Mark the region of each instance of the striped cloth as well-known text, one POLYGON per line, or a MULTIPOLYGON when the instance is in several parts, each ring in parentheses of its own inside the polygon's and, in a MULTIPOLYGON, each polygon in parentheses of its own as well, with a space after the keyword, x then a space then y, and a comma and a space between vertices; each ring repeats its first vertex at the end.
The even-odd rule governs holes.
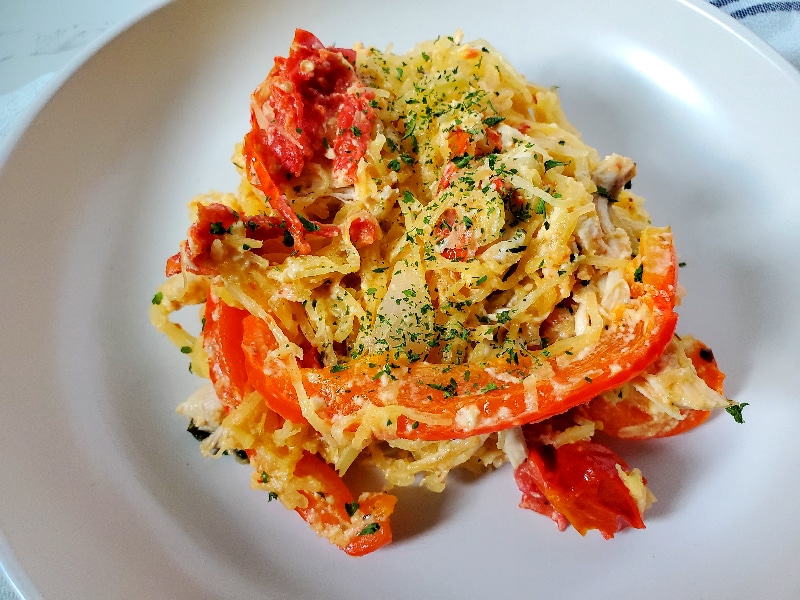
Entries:
POLYGON ((710 3, 739 21, 749 29, 768 43, 800 70, 800 2, 755 2, 751 0, 709 0, 710 3))

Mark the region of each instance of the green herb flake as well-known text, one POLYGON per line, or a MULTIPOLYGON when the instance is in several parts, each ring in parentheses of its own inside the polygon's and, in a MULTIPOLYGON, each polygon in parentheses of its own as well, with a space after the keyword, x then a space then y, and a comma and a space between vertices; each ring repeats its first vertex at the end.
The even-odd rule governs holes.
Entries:
POLYGON ((309 232, 314 232, 319 230, 320 226, 298 213, 297 215, 305 230, 309 232))
POLYGON ((159 292, 155 293, 151 301, 153 305, 160 305, 163 299, 163 293, 159 291, 159 292))
POLYGON ((551 159, 544 162, 545 171, 549 170, 558 166, 562 166, 567 164, 561 161, 551 159))
POLYGON ((260 481, 263 485, 264 484, 268 483, 270 478, 267 472, 263 471, 262 471, 260 475, 260 481))
POLYGON ((393 159, 387 163, 387 167, 391 170, 396 172, 400 170, 401 166, 400 161, 397 159, 393 159))
POLYGON ((488 275, 483 275, 477 280, 476 285, 480 285, 486 282, 488 277, 486 276, 488 275))
POLYGON ((180 349, 181 352, 185 354, 188 354, 192 352, 192 347, 190 346, 182 346, 180 349))
POLYGON ((498 389, 498 386, 493 382, 489 382, 488 384, 481 389, 481 393, 486 393, 490 391, 498 389))
POLYGON ((331 373, 336 373, 341 372, 348 369, 350 365, 342 364, 337 364, 333 366, 332 365, 331 369, 331 373))
POLYGON ((268 502, 270 502, 277 499, 278 497, 277 493, 270 491, 268 495, 268 502))
POLYGON ((487 127, 491 127, 500 123, 505 120, 505 117, 497 116, 490 116, 483 120, 483 123, 487 125, 487 127))
POLYGON ((602 186, 598 185, 597 187, 597 191, 596 193, 600 196, 613 201, 614 199, 608 191, 607 189, 602 186))
POLYGON ((362 133, 360 129, 356 126, 354 125, 349 128, 355 137, 361 137, 362 133))
POLYGON ((414 421, 411 426, 412 430, 416 430, 419 426, 419 421, 414 421))
POLYGON ((359 536, 375 534, 380 528, 380 523, 372 523, 368 525, 358 534, 359 536))
POLYGON ((466 154, 465 155, 453 158, 453 163, 459 168, 463 168, 468 165, 472 158, 470 155, 466 154))
POLYGON ((734 419, 736 423, 742 424, 745 422, 742 415, 743 408, 749 404, 745 402, 743 403, 735 404, 727 407, 725 409, 734 419))
POLYGON ((359 508, 359 503, 356 501, 345 503, 345 509, 349 517, 353 517, 359 508))
POLYGON ((426 384, 430 387, 439 391, 442 391, 444 395, 444 398, 449 398, 457 395, 457 383, 454 378, 451 377, 449 383, 445 385, 443 384, 426 384))
POLYGON ((643 279, 643 264, 640 264, 636 269, 634 272, 634 282, 641 283, 642 283, 643 279))

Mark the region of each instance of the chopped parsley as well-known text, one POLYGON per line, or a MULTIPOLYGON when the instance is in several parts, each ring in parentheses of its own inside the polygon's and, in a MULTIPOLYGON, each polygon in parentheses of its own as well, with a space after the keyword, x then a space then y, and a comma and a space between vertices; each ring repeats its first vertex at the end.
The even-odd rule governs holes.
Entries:
POLYGON ((298 213, 297 215, 305 230, 309 232, 314 232, 319 230, 320 226, 314 223, 302 215, 298 213))
POLYGON ((362 531, 358 534, 359 536, 375 534, 380 528, 380 523, 372 523, 363 528, 362 531))
POLYGON ((491 127, 500 123, 505 120, 505 117, 497 116, 490 116, 483 120, 483 123, 487 125, 489 127, 491 127))
POLYGON ((745 402, 743 403, 736 404, 726 407, 726 411, 733 417, 736 423, 742 424, 745 422, 742 415, 743 408, 749 404, 745 402))
POLYGON ((510 310, 505 310, 496 314, 496 319, 498 323, 503 324, 508 323, 511 319, 510 310))
POLYGON ((545 171, 549 170, 558 166, 562 166, 567 164, 561 161, 551 159, 544 162, 545 171))
POLYGON ((182 346, 180 349, 181 352, 185 354, 188 354, 192 352, 192 347, 190 346, 182 346))
POLYGON ((356 501, 352 501, 354 502, 345 503, 345 509, 349 517, 353 517, 359 508, 359 503, 356 501))
POLYGON ((643 264, 640 264, 636 269, 634 272, 634 282, 641 283, 642 283, 643 279, 643 264))
POLYGON ((615 201, 615 197, 614 199, 605 187, 597 185, 597 194, 609 200, 614 201, 615 201))
POLYGON ((268 474, 264 471, 262 471, 260 475, 260 482, 264 484, 268 483, 270 478, 268 474))
POLYGON ((331 373, 337 373, 348 369, 350 365, 342 364, 337 364, 333 366, 332 365, 331 369, 331 373))
POLYGON ((153 305, 160 305, 163 299, 163 293, 159 291, 159 292, 155 293, 151 301, 153 305))
POLYGON ((230 232, 230 228, 225 228, 221 222, 214 222, 210 224, 210 233, 213 235, 223 235, 230 232))
POLYGON ((457 383, 454 378, 451 377, 449 383, 445 385, 441 384, 435 384, 429 383, 428 386, 439 391, 442 391, 444 395, 444 398, 449 398, 457 395, 457 383))

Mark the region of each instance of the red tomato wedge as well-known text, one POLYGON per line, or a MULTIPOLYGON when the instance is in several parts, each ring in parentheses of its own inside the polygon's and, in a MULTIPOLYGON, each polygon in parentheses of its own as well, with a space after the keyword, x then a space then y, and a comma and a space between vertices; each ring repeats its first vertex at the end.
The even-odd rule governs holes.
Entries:
MULTIPOLYGON (((578 414, 583 417, 601 423, 603 432, 614 437, 636 440, 669 437, 684 433, 704 423, 710 415, 710 410, 701 410, 681 409, 682 420, 663 412, 652 414, 646 410, 650 402, 636 390, 630 390, 629 395, 615 402, 599 397, 578 409, 578 414)), ((725 376, 719 369, 711 351, 705 344, 692 338, 686 338, 680 342, 698 375, 712 389, 723 395, 723 381, 725 376)))
MULTIPOLYGON (((543 354, 521 357, 513 364, 502 358, 475 364, 447 365, 418 362, 405 366, 393 365, 387 356, 368 356, 331 368, 300 369, 305 395, 323 400, 316 414, 329 423, 358 411, 367 403, 378 406, 394 403, 414 413, 416 418, 401 417, 395 425, 374 433, 377 437, 433 440, 456 439, 497 431, 547 418, 586 402, 601 392, 618 386, 640 372, 661 354, 673 335, 677 320, 674 310, 676 287, 676 264, 671 232, 667 229, 649 228, 642 234, 639 259, 630 266, 629 281, 633 298, 602 334, 597 344, 576 356, 547 357, 543 354), (613 357, 617 369, 607 369, 609 357, 613 357)), ((259 343, 245 348, 246 354, 258 356, 258 364, 268 380, 274 402, 288 408, 299 403, 296 391, 289 381, 287 366, 279 361, 269 363, 265 357, 274 346, 261 347, 259 343)), ((260 387, 257 374, 250 383, 260 387)), ((253 323, 245 325, 245 338, 250 326, 260 327, 253 323)))
POLYGON ((630 472, 628 465, 610 449, 593 442, 580 441, 557 447, 529 442, 529 457, 515 470, 515 480, 523 495, 520 507, 532 509, 553 519, 562 531, 568 522, 584 536, 588 530, 598 529, 606 539, 613 538, 614 534, 628 526, 640 529, 645 528, 637 502, 632 496, 617 470, 618 464, 626 474, 630 472))
POLYGON ((389 518, 393 511, 396 500, 394 496, 383 493, 372 493, 362 494, 357 503, 349 489, 332 467, 313 454, 305 453, 295 467, 294 475, 298 477, 312 477, 321 488, 312 492, 302 492, 309 502, 305 508, 295 508, 296 512, 320 535, 329 539, 351 556, 360 556, 372 552, 391 542, 392 536, 389 518))
POLYGON ((290 380, 286 362, 274 359, 270 360, 269 352, 276 347, 275 336, 264 321, 252 315, 246 318, 243 324, 243 338, 242 345, 248 381, 263 398, 267 406, 285 419, 297 423, 306 423, 296 399, 296 393, 290 380))
POLYGON ((242 400, 245 394, 251 390, 245 365, 245 356, 242 347, 243 330, 242 321, 249 313, 244 310, 232 307, 221 301, 214 294, 209 294, 205 308, 203 334, 203 346, 209 360, 209 374, 217 395, 223 405, 230 409, 238 405, 242 400))

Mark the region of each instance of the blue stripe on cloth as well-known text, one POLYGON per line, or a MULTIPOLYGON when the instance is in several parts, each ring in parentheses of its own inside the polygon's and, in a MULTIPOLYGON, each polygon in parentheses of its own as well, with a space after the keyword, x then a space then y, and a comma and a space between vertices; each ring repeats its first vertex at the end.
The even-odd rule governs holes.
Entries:
POLYGON ((717 7, 721 7, 740 1, 738 0, 710 0, 711 4, 717 7))
MULTIPOLYGON (((731 12, 730 15, 736 19, 740 19, 759 14, 777 12, 800 11, 800 2, 765 2, 767 3, 756 4, 731 12)), ((722 0, 727 4, 729 0, 722 0)))

